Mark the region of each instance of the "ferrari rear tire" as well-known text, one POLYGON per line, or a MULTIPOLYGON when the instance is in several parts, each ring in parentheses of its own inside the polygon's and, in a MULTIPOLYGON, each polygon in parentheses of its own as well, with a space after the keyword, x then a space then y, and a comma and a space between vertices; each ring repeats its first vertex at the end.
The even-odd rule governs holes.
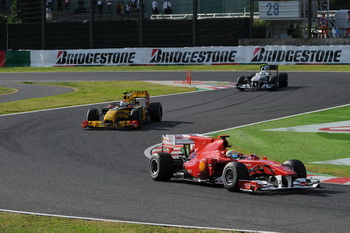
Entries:
POLYGON ((307 176, 307 174, 306 169, 304 165, 301 161, 297 160, 288 160, 283 163, 283 165, 288 167, 292 170, 296 172, 298 174, 294 177, 293 177, 294 179, 299 178, 306 178, 307 176))
POLYGON ((99 113, 97 109, 93 108, 94 109, 89 109, 87 113, 87 120, 90 121, 95 121, 99 120, 99 113))
POLYGON ((141 109, 137 108, 133 109, 132 108, 130 115, 130 120, 137 120, 139 123, 139 127, 137 128, 141 128, 143 126, 142 115, 141 109))
POLYGON ((280 73, 279 76, 279 81, 280 87, 287 87, 288 85, 288 74, 286 73, 280 73))
POLYGON ((240 191, 239 182, 239 180, 248 180, 250 179, 248 170, 246 166, 242 163, 238 162, 229 162, 224 168, 222 175, 224 187, 229 191, 232 192, 236 192, 240 191))
POLYGON ((161 103, 157 102, 156 102, 149 104, 149 110, 150 118, 152 122, 158 122, 162 120, 163 113, 162 111, 162 107, 161 103))
POLYGON ((153 180, 158 181, 169 181, 172 177, 175 169, 174 168, 174 164, 172 156, 168 153, 161 152, 156 154, 155 154, 151 157, 149 165, 149 173, 153 180))

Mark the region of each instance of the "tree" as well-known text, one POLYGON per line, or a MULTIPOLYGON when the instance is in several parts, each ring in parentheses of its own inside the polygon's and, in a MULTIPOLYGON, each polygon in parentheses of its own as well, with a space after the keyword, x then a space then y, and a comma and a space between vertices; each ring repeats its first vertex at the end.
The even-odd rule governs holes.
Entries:
POLYGON ((11 2, 10 13, 7 17, 7 23, 10 24, 20 24, 22 23, 22 19, 21 14, 22 5, 20 1, 21 0, 14 0, 11 2))

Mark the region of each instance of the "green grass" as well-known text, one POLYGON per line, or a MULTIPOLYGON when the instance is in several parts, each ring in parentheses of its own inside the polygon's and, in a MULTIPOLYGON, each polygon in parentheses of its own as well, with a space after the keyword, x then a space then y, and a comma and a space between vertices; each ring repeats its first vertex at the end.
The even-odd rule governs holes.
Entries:
POLYGON ((225 131, 218 133, 232 135, 229 139, 234 148, 246 154, 255 154, 268 156, 269 159, 281 162, 291 159, 298 159, 304 162, 308 171, 317 173, 326 174, 342 177, 350 177, 350 166, 342 165, 311 164, 310 162, 332 160, 350 157, 350 134, 324 133, 289 132, 281 131, 263 131, 261 130, 315 124, 349 120, 350 110, 350 106, 339 108, 283 119, 225 131))
MULTIPOLYGON (((59 67, 6 67, 0 68, 0 72, 78 72, 101 71, 184 71, 188 70, 197 71, 232 71, 259 70, 259 64, 253 65, 215 65, 211 66, 199 65, 194 65, 190 66, 184 65, 173 66, 171 65, 149 66, 101 66, 59 67)), ((279 65, 279 70, 284 71, 350 71, 350 65, 279 65)))
MULTIPOLYGON (((305 162, 307 169, 314 172, 334 175, 342 177, 350 177, 350 166, 321 165, 311 164, 309 162, 349 157, 350 147, 350 139, 348 135, 331 134, 275 132, 261 131, 263 129, 267 129, 349 120, 350 107, 342 108, 315 113, 232 130, 219 134, 229 134, 231 144, 239 150, 247 154, 254 153, 261 155, 267 155, 270 159, 282 162, 286 160, 296 158, 305 162)), ((75 105, 111 101, 120 99, 122 91, 129 90, 131 85, 133 90, 148 90, 152 96, 195 90, 190 88, 171 87, 134 81, 124 81, 106 82, 99 82, 68 82, 50 83, 50 85, 57 85, 75 88, 75 92, 55 96, 31 99, 0 104, 0 114, 4 114, 75 105)), ((154 226, 108 222, 79 220, 8 213, 0 212, 0 232, 8 233, 17 232, 21 233, 42 232, 78 232, 82 233, 99 232, 125 232, 129 233, 138 232, 148 233, 159 232, 187 233, 198 232, 222 232, 215 230, 204 230, 154 226)), ((96 71, 163 71, 171 70, 184 71, 188 69, 194 70, 257 70, 259 65, 244 65, 241 66, 151 66, 94 67, 32 68, 0 68, 0 72, 61 72, 96 71)), ((350 71, 350 65, 305 66, 307 65, 293 66, 282 65, 278 69, 286 71, 350 71)), ((0 93, 5 89, 0 88, 0 93)), ((33 83, 27 81, 28 85, 33 83)))
POLYGON ((16 89, 5 87, 0 86, 0 95, 4 94, 8 94, 16 92, 16 89))
MULTIPOLYGON (((195 88, 164 86, 138 81, 100 81, 98 82, 67 82, 45 83, 45 85, 58 85, 73 88, 75 92, 54 96, 30 99, 0 104, 0 115, 5 114, 43 109, 76 105, 102 102, 118 100, 122 97, 122 91, 131 90, 148 90, 151 96, 193 91, 195 88)), ((166 233, 192 233, 199 232, 218 233, 223 231, 211 230, 204 230, 154 226, 96 221, 77 220, 71 219, 52 217, 47 217, 0 212, 0 232, 9 233, 15 232, 17 233, 46 232, 44 233, 69 232, 90 233, 101 232, 105 233, 112 232, 122 232, 131 233, 136 232, 151 233, 155 232, 166 233)), ((37 84, 30 82, 25 83, 29 85, 37 84)))
MULTIPOLYGON (((122 91, 135 90, 133 91, 141 90, 145 90, 149 91, 151 97, 153 96, 176 93, 194 91, 196 88, 165 86, 139 81, 99 81, 93 82, 89 81, 83 82, 65 82, 45 83, 45 85, 55 85, 69 87, 77 91, 69 93, 53 96, 29 99, 18 101, 4 103, 0 103, 0 115, 37 110, 78 105, 103 102, 119 100, 122 96, 122 91)), ((34 84, 26 82, 29 86, 34 84)))
POLYGON ((203 230, 183 228, 167 227, 136 224, 118 223, 114 222, 96 221, 83 220, 62 218, 58 217, 51 217, 30 215, 0 212, 0 232, 5 233, 14 233, 12 232, 21 233, 53 233, 62 232, 67 233, 71 232, 78 233, 116 233, 114 232, 133 233, 135 232, 140 233, 194 233, 198 232, 207 233, 234 232, 234 231, 203 230))

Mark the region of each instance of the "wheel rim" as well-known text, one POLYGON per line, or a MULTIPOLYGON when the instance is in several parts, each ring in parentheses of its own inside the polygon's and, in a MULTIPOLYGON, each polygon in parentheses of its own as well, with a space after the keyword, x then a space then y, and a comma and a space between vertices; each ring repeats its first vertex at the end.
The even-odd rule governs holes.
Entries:
POLYGON ((233 182, 234 177, 234 173, 233 173, 232 169, 230 169, 226 171, 225 176, 225 183, 229 185, 231 185, 233 182))
POLYGON ((153 176, 157 175, 158 171, 158 165, 157 161, 153 160, 152 159, 150 167, 151 171, 151 173, 153 176))

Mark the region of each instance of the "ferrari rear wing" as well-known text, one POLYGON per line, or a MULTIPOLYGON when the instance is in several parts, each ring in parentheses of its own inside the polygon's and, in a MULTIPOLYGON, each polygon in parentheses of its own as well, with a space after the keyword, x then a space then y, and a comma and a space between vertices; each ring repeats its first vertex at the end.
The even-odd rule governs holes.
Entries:
POLYGON ((165 147, 174 147, 177 145, 190 144, 194 144, 194 141, 189 137, 194 136, 201 136, 197 134, 176 134, 170 135, 172 134, 165 134, 167 135, 162 135, 162 145, 165 147))

